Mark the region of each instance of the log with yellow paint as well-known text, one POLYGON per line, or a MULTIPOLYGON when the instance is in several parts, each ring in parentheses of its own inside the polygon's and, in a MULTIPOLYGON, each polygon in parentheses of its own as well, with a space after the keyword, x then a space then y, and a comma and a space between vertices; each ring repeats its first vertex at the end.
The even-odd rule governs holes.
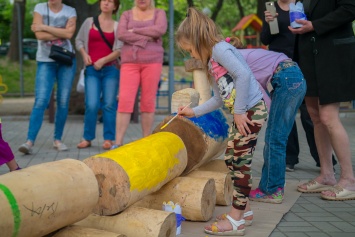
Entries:
POLYGON ((165 184, 182 173, 186 167, 187 163, 187 152, 184 144, 180 137, 172 133, 166 132, 161 132, 141 139, 123 146, 119 148, 102 153, 86 159, 84 161, 94 172, 99 184, 99 200, 93 212, 100 215, 110 215, 117 214, 145 196, 158 190, 165 184))

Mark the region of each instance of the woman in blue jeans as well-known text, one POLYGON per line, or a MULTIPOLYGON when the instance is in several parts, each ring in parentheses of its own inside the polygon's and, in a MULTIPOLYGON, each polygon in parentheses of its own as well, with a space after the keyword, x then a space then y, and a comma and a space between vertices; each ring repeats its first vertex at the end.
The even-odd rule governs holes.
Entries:
MULTIPOLYGON (((286 159, 286 152, 287 140, 297 113, 297 111, 303 100, 306 92, 306 82, 299 66, 284 54, 272 51, 260 49, 245 49, 241 42, 236 36, 228 40, 233 45, 239 49, 260 85, 267 91, 271 98, 271 106, 269 106, 269 114, 265 137, 265 144, 263 153, 264 161, 261 178, 259 186, 256 190, 252 190, 249 195, 250 200, 273 203, 281 203, 283 199, 285 179, 286 159)), ((269 100, 265 99, 266 103, 269 100)))
POLYGON ((76 147, 80 149, 86 148, 91 146, 91 141, 95 139, 95 133, 97 121, 97 115, 100 108, 103 110, 103 133, 104 141, 102 145, 102 149, 110 149, 115 139, 117 102, 117 97, 119 82, 119 70, 117 69, 118 59, 123 43, 117 40, 117 29, 118 23, 112 19, 112 15, 116 13, 119 7, 119 0, 110 1, 104 0, 99 0, 100 8, 101 12, 99 16, 87 18, 82 25, 76 38, 76 47, 81 53, 85 66, 85 107, 84 130, 83 139, 76 147))
POLYGON ((57 82, 56 100, 57 102, 56 109, 53 147, 59 151, 63 151, 68 149, 66 145, 61 141, 65 124, 67 117, 69 105, 69 101, 76 68, 76 61, 74 57, 72 60, 72 65, 68 65, 52 60, 49 56, 51 46, 56 45, 60 46, 70 51, 74 51, 72 46, 70 40, 74 33, 76 28, 76 13, 75 9, 64 4, 60 0, 56 1, 50 1, 43 3, 39 3, 35 6, 33 16, 33 22, 31 28, 38 40, 38 48, 36 57, 37 63, 37 67, 35 87, 35 101, 30 118, 27 141, 19 147, 19 151, 25 154, 30 154, 42 124, 45 110, 48 107, 51 95, 55 82, 57 82))

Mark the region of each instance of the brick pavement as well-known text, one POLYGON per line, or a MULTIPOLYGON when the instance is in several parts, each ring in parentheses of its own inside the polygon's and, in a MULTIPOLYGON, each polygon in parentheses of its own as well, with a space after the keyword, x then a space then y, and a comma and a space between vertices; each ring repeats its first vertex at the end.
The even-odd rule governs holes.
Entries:
MULTIPOLYGON (((329 236, 340 237, 355 236, 355 201, 334 202, 321 200, 318 194, 302 194, 286 215, 282 219, 270 235, 272 237, 281 237, 285 236, 294 237, 309 236, 314 237, 329 236)), ((28 116, 6 116, 2 115, 3 131, 3 136, 9 143, 13 150, 17 160, 21 167, 26 167, 45 162, 53 161, 69 157, 81 160, 95 154, 103 152, 101 147, 102 141, 102 124, 98 124, 97 129, 97 139, 94 140, 91 148, 80 150, 76 148, 76 144, 80 141, 83 129, 83 116, 69 116, 64 133, 63 140, 70 150, 65 152, 58 152, 52 148, 53 125, 45 121, 39 134, 34 149, 33 155, 22 156, 17 150, 18 146, 22 144, 25 140, 28 124, 28 116)), ((301 154, 300 155, 300 162, 296 167, 295 172, 287 172, 286 176, 288 180, 296 180, 298 181, 311 179, 317 175, 319 171, 309 153, 304 133, 299 118, 297 117, 298 130, 299 134, 301 154)), ((341 113, 342 120, 350 137, 352 153, 353 167, 355 170, 355 113, 341 113)), ((253 173, 254 177, 260 177, 260 171, 263 163, 262 158, 263 138, 264 128, 260 135, 253 163, 253 173)), ((130 124, 126 137, 126 143, 140 138, 141 134, 140 124, 130 124)), ((8 172, 7 166, 0 166, 0 175, 8 172)), ((158 124, 166 115, 157 115, 155 124, 158 124)), ((339 176, 340 167, 337 164, 336 169, 337 176, 339 176)), ((270 204, 275 209, 279 208, 279 205, 274 204, 270 204)))

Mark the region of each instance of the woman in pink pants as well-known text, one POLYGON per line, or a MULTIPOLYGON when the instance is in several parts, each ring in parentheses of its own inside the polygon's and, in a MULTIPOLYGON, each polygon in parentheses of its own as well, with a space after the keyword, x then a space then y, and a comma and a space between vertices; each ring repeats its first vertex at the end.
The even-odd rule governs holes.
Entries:
POLYGON ((141 89, 140 108, 143 137, 150 135, 154 121, 155 103, 162 67, 164 50, 162 46, 162 36, 166 33, 167 27, 167 19, 164 10, 154 8, 154 0, 141 1, 135 0, 135 6, 130 10, 126 11, 121 15, 118 28, 118 39, 124 42, 121 52, 121 70, 119 90, 119 102, 116 120, 116 139, 112 149, 122 145, 124 136, 130 122, 131 114, 133 111, 135 99, 140 86, 141 89))

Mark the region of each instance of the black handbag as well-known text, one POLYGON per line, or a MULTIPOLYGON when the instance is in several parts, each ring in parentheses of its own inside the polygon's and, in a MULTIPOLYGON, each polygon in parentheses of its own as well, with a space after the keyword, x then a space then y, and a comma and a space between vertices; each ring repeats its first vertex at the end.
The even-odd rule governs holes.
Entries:
POLYGON ((62 63, 71 66, 73 62, 72 60, 75 56, 75 54, 64 48, 56 45, 52 45, 50 51, 49 58, 50 58, 60 63, 62 63))
MULTIPOLYGON (((72 52, 60 46, 54 45, 52 45, 50 49, 50 52, 49 57, 57 62, 62 63, 66 65, 70 66, 73 64, 72 60, 75 56, 76 55, 72 52)), ((49 7, 47 2, 48 23, 49 26, 49 7)))

